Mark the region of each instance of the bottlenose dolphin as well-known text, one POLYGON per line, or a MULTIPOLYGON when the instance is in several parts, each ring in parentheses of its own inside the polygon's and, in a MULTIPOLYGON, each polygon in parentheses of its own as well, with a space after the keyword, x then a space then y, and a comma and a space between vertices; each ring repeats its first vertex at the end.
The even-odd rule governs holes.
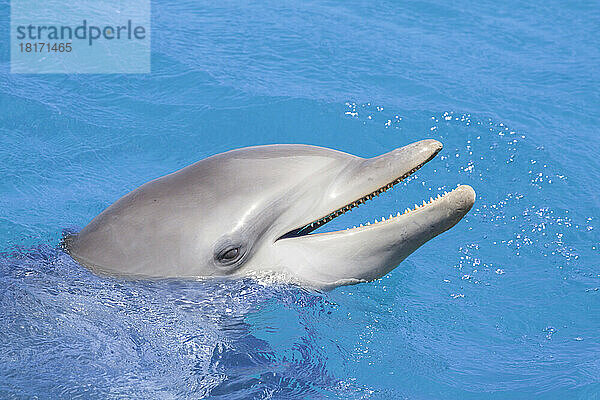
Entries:
POLYGON ((423 140, 373 158, 363 158, 327 148, 295 144, 258 146, 233 150, 212 156, 163 177, 150 181, 121 198, 96 217, 78 233, 65 239, 65 248, 74 259, 97 273, 115 276, 151 278, 244 276, 262 274, 285 277, 303 285, 323 289, 373 280, 385 275, 424 243, 455 225, 471 208, 475 200, 475 191, 469 186, 463 185, 422 205, 378 222, 340 231, 310 234, 316 229, 340 215, 391 188, 430 161, 443 147, 437 140, 423 140))

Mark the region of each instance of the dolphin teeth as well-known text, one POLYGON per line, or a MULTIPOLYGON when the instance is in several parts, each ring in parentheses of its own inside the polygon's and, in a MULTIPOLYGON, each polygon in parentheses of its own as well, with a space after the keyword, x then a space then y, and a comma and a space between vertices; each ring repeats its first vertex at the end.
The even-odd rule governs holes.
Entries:
MULTIPOLYGON (((378 196, 410 176, 423 165, 419 165, 408 172, 382 187, 343 207, 318 220, 304 226, 302 230, 310 229, 313 230, 354 208, 371 200, 375 197, 378 196)), ((422 205, 415 204, 414 209, 408 208, 403 212, 397 212, 396 215, 389 214, 389 219, 395 218, 426 205, 431 202, 442 197, 442 193, 438 193, 436 198, 430 197, 429 202, 423 200, 422 205)), ((383 222, 387 220, 383 216, 380 221, 376 218, 373 223, 383 222)), ((360 223, 359 227, 370 226, 371 222, 366 222, 364 225, 360 223)), ((445 190, 444 195, 449 194, 445 190)), ((356 225, 351 228, 355 229, 356 225)), ((351 229, 349 226, 346 230, 351 229)))

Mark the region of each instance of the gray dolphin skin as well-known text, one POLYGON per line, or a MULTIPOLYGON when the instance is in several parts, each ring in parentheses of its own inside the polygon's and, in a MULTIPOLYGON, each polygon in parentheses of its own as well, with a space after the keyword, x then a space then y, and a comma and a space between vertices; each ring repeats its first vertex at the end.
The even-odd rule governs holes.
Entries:
POLYGON ((118 200, 96 217, 77 234, 65 239, 65 248, 74 259, 98 274, 132 278, 191 278, 210 277, 275 276, 309 287, 324 289, 374 280, 385 275, 424 243, 454 226, 471 208, 475 200, 475 191, 469 186, 463 185, 422 205, 382 221, 340 231, 311 234, 313 230, 397 184, 428 162, 443 148, 437 140, 423 140, 373 158, 363 158, 338 151, 314 146, 293 144, 260 146, 238 149, 209 157, 173 173, 146 183, 118 200))

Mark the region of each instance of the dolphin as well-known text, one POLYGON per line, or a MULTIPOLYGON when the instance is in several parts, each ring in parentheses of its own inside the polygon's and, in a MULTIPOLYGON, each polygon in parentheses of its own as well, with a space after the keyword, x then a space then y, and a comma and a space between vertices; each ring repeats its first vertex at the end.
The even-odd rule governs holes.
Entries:
POLYGON ((424 243, 457 224, 475 203, 475 191, 466 184, 418 206, 377 222, 339 231, 310 233, 328 222, 398 184, 431 160, 443 148, 440 142, 430 139, 416 142, 372 158, 364 158, 327 148, 297 144, 266 145, 237 149, 211 156, 175 172, 146 183, 121 198, 98 215, 78 233, 65 238, 64 247, 75 260, 98 274, 130 278, 181 278, 275 276, 312 288, 323 289, 375 280, 387 274, 424 243))

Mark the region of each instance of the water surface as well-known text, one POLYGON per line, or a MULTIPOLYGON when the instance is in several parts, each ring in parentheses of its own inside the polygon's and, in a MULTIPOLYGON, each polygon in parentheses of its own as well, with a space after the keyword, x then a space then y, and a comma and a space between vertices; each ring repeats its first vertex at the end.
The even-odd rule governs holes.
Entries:
POLYGON ((382 2, 221 3, 153 1, 152 75, 13 75, 9 73, 8 2, 0 0, 0 14, 0 250, 0 398, 120 398, 299 398, 430 399, 598 398, 600 394, 600 287, 598 218, 600 66, 600 7, 595 3, 533 2, 382 2), (440 140, 446 146, 437 158, 392 191, 328 224, 328 229, 340 229, 394 213, 460 183, 473 186, 479 198, 470 214, 456 227, 422 247, 386 277, 375 282, 322 293, 247 280, 232 282, 128 282, 96 277, 57 249, 63 229, 77 230, 117 198, 145 182, 213 154, 243 146, 271 143, 304 143, 332 147, 368 158, 425 137, 440 140))

